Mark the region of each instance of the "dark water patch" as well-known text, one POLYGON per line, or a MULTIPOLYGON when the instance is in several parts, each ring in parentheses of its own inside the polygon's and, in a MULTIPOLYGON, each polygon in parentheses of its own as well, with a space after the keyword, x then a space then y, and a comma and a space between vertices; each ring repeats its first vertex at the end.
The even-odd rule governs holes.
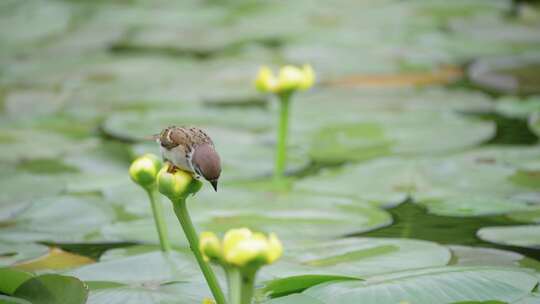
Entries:
POLYGON ((251 46, 261 46, 270 49, 277 49, 283 46, 284 42, 282 38, 278 37, 263 37, 246 40, 247 41, 242 40, 225 45, 219 48, 194 48, 162 45, 164 46, 149 46, 134 44, 124 41, 119 41, 113 44, 109 47, 109 51, 113 54, 124 55, 139 55, 177 57, 183 57, 198 60, 207 60, 219 57, 225 57, 236 56, 245 48, 251 46))
POLYGON ((387 210, 392 216, 394 221, 392 225, 375 230, 363 233, 350 235, 353 236, 420 239, 444 244, 463 245, 477 247, 486 247, 507 250, 517 252, 534 259, 540 260, 540 249, 535 249, 512 246, 506 246, 494 244, 483 241, 476 236, 477 231, 481 228, 495 226, 507 226, 523 224, 502 215, 490 216, 460 217, 454 217, 437 215, 428 213, 426 208, 409 200, 409 201, 387 210))
POLYGON ((296 170, 287 172, 287 175, 292 177, 299 178, 305 178, 310 176, 314 176, 320 173, 321 171, 329 169, 337 169, 341 168, 349 163, 344 161, 332 163, 320 162, 315 161, 311 161, 305 166, 296 170))
MULTIPOLYGON (((540 57, 537 55, 530 54, 528 55, 512 55, 493 57, 479 58, 467 65, 467 80, 472 87, 492 95, 500 96, 505 95, 527 96, 540 93, 540 57)), ((527 49, 531 49, 538 48, 538 45, 529 45, 527 49)))
POLYGON ((203 60, 212 57, 215 53, 215 51, 199 49, 182 49, 174 47, 150 47, 134 45, 121 42, 119 42, 110 46, 109 51, 115 54, 125 55, 129 54, 148 55, 168 56, 173 57, 185 57, 192 58, 198 60, 203 60))
POLYGON ((496 125, 496 132, 493 138, 484 143, 484 145, 534 145, 538 143, 538 138, 529 128, 527 120, 523 119, 507 117, 495 112, 480 112, 474 113, 471 112, 463 114, 486 120, 493 121, 496 125))
POLYGON ((234 108, 243 109, 252 108, 263 109, 267 109, 268 105, 268 99, 263 97, 257 96, 247 96, 245 97, 219 97, 207 98, 203 99, 203 105, 207 107, 219 109, 225 109, 234 108))
POLYGON ((45 242, 41 242, 41 244, 49 246, 58 247, 65 251, 76 254, 88 257, 92 259, 97 260, 107 251, 113 249, 130 247, 133 246, 138 245, 138 243, 132 242, 119 242, 97 243, 65 243, 45 242))
POLYGON ((18 171, 19 170, 37 174, 55 174, 76 173, 80 171, 76 167, 66 164, 62 160, 58 159, 52 159, 40 158, 42 159, 23 160, 18 163, 16 167, 18 171))

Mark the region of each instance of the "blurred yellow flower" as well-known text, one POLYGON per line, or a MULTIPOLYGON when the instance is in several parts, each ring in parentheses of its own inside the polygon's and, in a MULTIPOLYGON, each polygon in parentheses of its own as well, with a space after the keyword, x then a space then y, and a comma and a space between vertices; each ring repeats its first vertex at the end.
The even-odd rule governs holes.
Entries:
POLYGON ((255 80, 255 85, 258 90, 265 92, 271 92, 277 94, 292 92, 298 90, 306 90, 313 86, 315 82, 315 73, 310 65, 305 65, 301 68, 291 65, 286 65, 280 68, 278 76, 275 76, 269 67, 265 66, 261 67, 255 80))
POLYGON ((203 255, 204 258, 207 262, 213 259, 217 259, 217 260, 221 259, 221 243, 217 236, 212 232, 204 232, 200 234, 199 241, 199 249, 203 255))

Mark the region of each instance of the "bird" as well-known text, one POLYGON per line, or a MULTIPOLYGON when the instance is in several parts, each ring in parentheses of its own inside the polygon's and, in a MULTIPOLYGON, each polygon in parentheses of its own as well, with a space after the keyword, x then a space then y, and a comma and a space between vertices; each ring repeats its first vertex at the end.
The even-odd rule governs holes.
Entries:
POLYGON ((215 149, 213 142, 209 135, 201 129, 196 127, 178 127, 173 125, 162 130, 159 134, 154 136, 159 145, 164 162, 170 163, 169 172, 173 172, 177 168, 192 173, 198 180, 201 176, 212 185, 213 189, 217 192, 219 178, 221 174, 221 163, 219 155, 215 149))

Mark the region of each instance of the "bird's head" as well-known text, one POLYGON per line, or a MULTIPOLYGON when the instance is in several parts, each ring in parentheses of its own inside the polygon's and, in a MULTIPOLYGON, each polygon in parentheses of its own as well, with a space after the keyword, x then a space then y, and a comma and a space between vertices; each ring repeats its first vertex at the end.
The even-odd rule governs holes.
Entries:
POLYGON ((192 163, 195 171, 199 174, 205 179, 210 182, 213 187, 216 192, 217 190, 218 180, 220 176, 221 172, 221 167, 220 158, 218 154, 215 150, 213 146, 209 144, 204 144, 196 147, 193 154, 192 163))

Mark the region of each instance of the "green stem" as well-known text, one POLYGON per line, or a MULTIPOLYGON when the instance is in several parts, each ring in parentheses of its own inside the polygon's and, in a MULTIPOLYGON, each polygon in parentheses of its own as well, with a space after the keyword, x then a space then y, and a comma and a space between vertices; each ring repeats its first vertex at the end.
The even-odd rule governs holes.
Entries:
POLYGON ((254 292, 255 274, 256 271, 251 269, 241 269, 234 267, 226 268, 229 290, 229 304, 251 304, 254 292))
POLYGON ((279 180, 283 178, 285 171, 287 156, 287 142, 289 109, 290 99, 291 93, 286 93, 279 95, 280 103, 280 110, 276 150, 275 171, 274 175, 277 180, 279 180))
POLYGON ((185 199, 180 199, 177 201, 173 202, 175 214, 179 220, 192 251, 204 276, 217 304, 226 304, 225 298, 214 273, 208 263, 204 260, 199 248, 198 236, 196 232, 188 212, 185 199))
POLYGON ((171 246, 168 237, 167 227, 165 221, 162 208, 161 203, 157 198, 157 194, 156 189, 147 189, 147 193, 149 198, 156 227, 160 243, 160 247, 163 252, 167 252, 171 250, 171 246))
POLYGON ((228 288, 229 304, 241 304, 242 298, 242 288, 241 284, 242 280, 241 274, 238 268, 232 267, 227 267, 226 269, 228 288))

